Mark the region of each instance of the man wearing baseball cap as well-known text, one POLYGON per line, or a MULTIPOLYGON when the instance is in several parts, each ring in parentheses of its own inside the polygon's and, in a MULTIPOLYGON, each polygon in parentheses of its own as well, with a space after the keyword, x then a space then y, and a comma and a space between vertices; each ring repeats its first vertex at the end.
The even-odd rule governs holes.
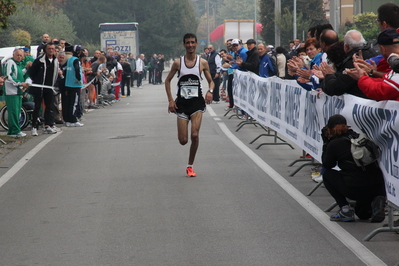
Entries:
MULTIPOLYGON (((249 50, 242 45, 242 41, 239 39, 233 39, 232 42, 232 50, 235 54, 235 59, 239 58, 238 57, 242 59, 243 62, 246 62, 247 58, 247 54, 245 53, 249 50)), ((235 61, 234 62, 231 66, 232 69, 238 69, 243 70, 235 61)))
POLYGON ((246 52, 247 56, 246 62, 240 58, 237 58, 236 61, 237 65, 239 65, 242 69, 246 71, 250 71, 258 75, 259 75, 259 56, 258 52, 256 48, 256 41, 253 39, 248 39, 246 43, 247 45, 248 51, 246 52))
MULTIPOLYGON (((399 92, 397 89, 399 86, 399 74, 393 70, 387 73, 381 78, 372 78, 373 73, 374 69, 372 68, 368 70, 368 72, 361 68, 357 62, 354 63, 355 69, 346 69, 347 74, 358 81, 358 87, 364 92, 366 96, 372 99, 380 101, 383 100, 399 100, 399 92)), ((380 47, 380 52, 386 60, 392 53, 397 54, 399 53, 399 33, 397 29, 386 29, 379 34, 377 41, 380 47)))

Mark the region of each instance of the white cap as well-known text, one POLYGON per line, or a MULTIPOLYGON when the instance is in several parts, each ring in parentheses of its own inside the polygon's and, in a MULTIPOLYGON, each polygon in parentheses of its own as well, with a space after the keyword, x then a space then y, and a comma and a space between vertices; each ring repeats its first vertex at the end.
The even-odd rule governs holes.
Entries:
POLYGON ((236 44, 237 45, 241 44, 241 43, 240 39, 233 39, 232 41, 232 45, 236 44))

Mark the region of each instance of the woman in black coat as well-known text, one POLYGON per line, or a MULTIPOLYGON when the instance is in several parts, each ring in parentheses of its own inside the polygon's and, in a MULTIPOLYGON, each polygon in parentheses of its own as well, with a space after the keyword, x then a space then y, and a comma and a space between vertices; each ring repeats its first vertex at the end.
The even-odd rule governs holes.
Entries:
POLYGON ((334 115, 329 118, 327 126, 322 129, 322 137, 324 142, 322 158, 322 164, 326 169, 323 175, 323 181, 326 188, 335 200, 340 208, 338 213, 331 216, 330 220, 348 222, 355 220, 354 213, 362 220, 371 218, 371 222, 382 222, 385 218, 385 199, 386 195, 383 174, 377 163, 367 165, 364 170, 356 165, 353 159, 351 151, 351 142, 349 137, 357 138, 358 134, 347 125, 345 117, 341 115, 334 115), (347 199, 357 201, 353 211, 349 204, 347 199), (331 169, 338 165, 340 171, 331 169))

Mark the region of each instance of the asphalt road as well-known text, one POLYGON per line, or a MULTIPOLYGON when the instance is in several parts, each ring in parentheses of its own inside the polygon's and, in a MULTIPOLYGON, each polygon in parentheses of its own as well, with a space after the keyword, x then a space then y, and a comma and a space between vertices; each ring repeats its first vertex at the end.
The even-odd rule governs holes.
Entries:
POLYGON ((184 177, 189 147, 178 144, 175 115, 167 113, 167 100, 163 85, 147 85, 141 89, 132 88, 132 97, 124 98, 117 104, 87 113, 83 128, 64 128, 61 134, 37 136, 6 156, 0 169, 0 265, 395 265, 398 261, 399 235, 394 233, 380 233, 369 242, 361 241, 369 232, 382 225, 358 221, 354 223, 338 224, 328 220, 329 213, 322 212, 334 201, 325 189, 320 187, 311 197, 304 196, 316 184, 310 180, 310 166, 305 167, 291 178, 290 175, 301 163, 288 167, 291 162, 299 158, 302 152, 297 146, 293 151, 288 145, 267 145, 255 149, 261 142, 273 142, 273 137, 263 137, 252 144, 247 144, 265 130, 248 124, 235 133, 239 119, 224 115, 225 104, 212 104, 204 115, 200 136, 200 146, 194 166, 198 176, 194 178, 184 177))

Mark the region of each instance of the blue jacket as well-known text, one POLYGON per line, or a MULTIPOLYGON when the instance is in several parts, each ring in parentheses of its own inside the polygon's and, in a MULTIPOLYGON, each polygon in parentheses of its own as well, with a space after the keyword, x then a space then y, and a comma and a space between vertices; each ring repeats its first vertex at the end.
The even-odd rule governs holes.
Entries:
POLYGON ((74 56, 72 56, 72 57, 68 59, 66 66, 65 85, 66 87, 77 88, 81 88, 82 86, 82 72, 81 65, 78 58, 74 56))
MULTIPOLYGON (((310 91, 313 89, 317 89, 322 87, 321 86, 318 78, 313 75, 312 75, 310 79, 310 82, 306 83, 301 83, 297 81, 298 84, 305 89, 305 90, 310 91)), ((322 57, 323 53, 318 53, 310 62, 310 68, 311 70, 314 65, 320 65, 322 61, 322 57)), ((296 75, 295 76, 296 79, 300 76, 296 75)), ((308 68, 304 67, 302 68, 306 69, 308 68)))
MULTIPOLYGON (((235 59, 237 56, 241 57, 243 62, 246 62, 247 58, 247 54, 246 52, 248 51, 243 45, 238 52, 237 50, 237 53, 235 53, 235 59)), ((231 65, 232 70, 233 69, 236 69, 243 70, 242 68, 235 63, 231 65)))
POLYGON ((274 70, 273 65, 269 57, 266 53, 262 56, 259 56, 259 63, 260 61, 259 68, 259 76, 262 77, 268 77, 273 76, 274 70))

